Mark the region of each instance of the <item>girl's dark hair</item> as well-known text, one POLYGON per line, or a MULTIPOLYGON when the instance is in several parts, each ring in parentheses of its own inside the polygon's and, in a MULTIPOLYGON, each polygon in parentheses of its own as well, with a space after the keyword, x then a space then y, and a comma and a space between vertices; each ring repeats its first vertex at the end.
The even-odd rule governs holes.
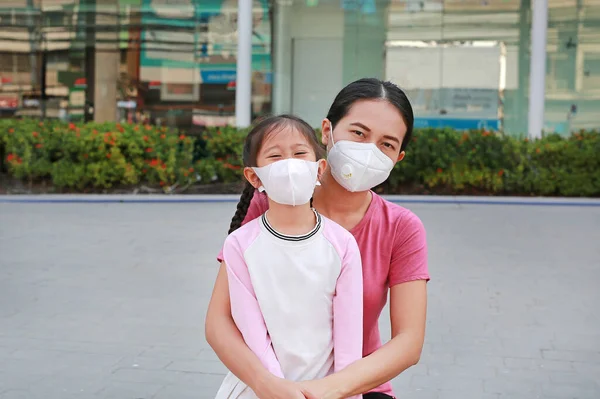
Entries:
POLYGON ((414 117, 411 104, 403 90, 393 83, 388 81, 384 81, 374 78, 363 78, 349 84, 340 91, 334 100, 327 115, 327 119, 335 126, 342 118, 346 116, 352 106, 356 101, 365 100, 384 100, 395 106, 402 117, 407 127, 407 131, 402 143, 400 151, 404 150, 410 141, 413 131, 414 117))
MULTIPOLYGON (((243 149, 243 163, 245 167, 257 167, 257 156, 267 135, 279 133, 286 130, 295 130, 303 134, 315 152, 317 160, 325 157, 325 151, 318 141, 315 130, 305 121, 295 116, 286 114, 284 115, 266 117, 258 121, 247 135, 243 149)), ((255 188, 247 181, 238 203, 236 212, 230 224, 229 234, 241 227, 254 194, 255 188)))

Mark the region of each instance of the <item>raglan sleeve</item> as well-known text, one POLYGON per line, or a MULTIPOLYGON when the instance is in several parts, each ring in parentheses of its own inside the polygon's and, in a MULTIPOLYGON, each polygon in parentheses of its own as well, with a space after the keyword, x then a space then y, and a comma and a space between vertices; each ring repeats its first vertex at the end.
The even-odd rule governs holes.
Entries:
MULTIPOLYGON (((260 216, 268 210, 268 202, 266 194, 258 192, 256 189, 253 196, 245 217, 241 224, 244 225, 260 216)), ((217 257, 217 260, 220 264, 223 260, 223 249, 222 247, 217 257)))
POLYGON ((389 271, 389 286, 391 287, 397 284, 418 280, 424 280, 428 281, 430 278, 428 270, 428 254, 425 227, 419 218, 411 212, 410 212, 399 221, 393 241, 392 256, 389 271))
POLYGON ((223 255, 228 277, 231 307, 231 314, 247 345, 259 358, 267 370, 277 377, 284 378, 280 364, 275 354, 263 315, 253 288, 248 268, 243 256, 243 249, 238 240, 231 235, 226 239, 223 249, 223 255))
POLYGON ((342 258, 342 265, 340 274, 337 280, 335 295, 333 301, 333 330, 334 352, 334 371, 338 372, 362 357, 363 342, 363 288, 362 265, 360 251, 354 237, 350 236, 347 241, 347 246, 342 258))

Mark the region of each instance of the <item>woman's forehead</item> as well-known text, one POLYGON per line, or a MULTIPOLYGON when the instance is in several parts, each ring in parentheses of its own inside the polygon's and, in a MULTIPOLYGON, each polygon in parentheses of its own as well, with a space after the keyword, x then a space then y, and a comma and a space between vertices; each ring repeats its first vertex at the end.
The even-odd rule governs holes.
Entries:
POLYGON ((350 108, 343 120, 345 125, 356 124, 361 124, 373 132, 384 134, 395 134, 402 137, 406 134, 407 128, 402 115, 396 107, 387 101, 383 100, 362 100, 354 103, 350 108))

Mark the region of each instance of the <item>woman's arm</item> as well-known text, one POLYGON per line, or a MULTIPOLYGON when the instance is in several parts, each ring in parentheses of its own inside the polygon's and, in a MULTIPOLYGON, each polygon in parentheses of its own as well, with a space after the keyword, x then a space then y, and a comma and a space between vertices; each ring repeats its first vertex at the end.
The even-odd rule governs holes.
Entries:
POLYGON ((426 319, 427 296, 425 279, 396 285, 391 288, 390 303, 390 309, 392 329, 392 339, 370 355, 350 365, 346 368, 321 380, 316 380, 303 383, 304 392, 306 396, 320 399, 340 399, 367 392, 392 379, 419 361, 424 340, 426 319))
POLYGON ((277 377, 270 373, 264 366, 260 360, 250 349, 246 344, 231 315, 228 280, 226 267, 223 262, 220 267, 206 315, 205 328, 206 340, 227 368, 243 382, 251 388, 260 399, 305 399, 299 388, 296 384, 277 377))

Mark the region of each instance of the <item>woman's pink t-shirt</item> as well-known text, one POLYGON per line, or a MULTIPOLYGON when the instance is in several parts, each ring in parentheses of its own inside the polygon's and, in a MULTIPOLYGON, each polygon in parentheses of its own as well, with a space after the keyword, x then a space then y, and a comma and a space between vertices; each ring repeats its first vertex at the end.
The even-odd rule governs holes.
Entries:
MULTIPOLYGON (((420 219, 409 210, 386 200, 372 192, 372 201, 363 219, 350 231, 357 241, 361 254, 363 274, 363 358, 382 346, 378 323, 379 316, 387 300, 388 288, 401 283, 418 280, 429 280, 427 257, 426 232, 420 219)), ((256 191, 243 224, 255 219, 268 210, 268 200, 266 194, 256 191)), ((387 382, 371 391, 382 392, 393 396, 391 383, 387 382)), ((219 262, 223 261, 221 252, 218 257, 219 262)))

